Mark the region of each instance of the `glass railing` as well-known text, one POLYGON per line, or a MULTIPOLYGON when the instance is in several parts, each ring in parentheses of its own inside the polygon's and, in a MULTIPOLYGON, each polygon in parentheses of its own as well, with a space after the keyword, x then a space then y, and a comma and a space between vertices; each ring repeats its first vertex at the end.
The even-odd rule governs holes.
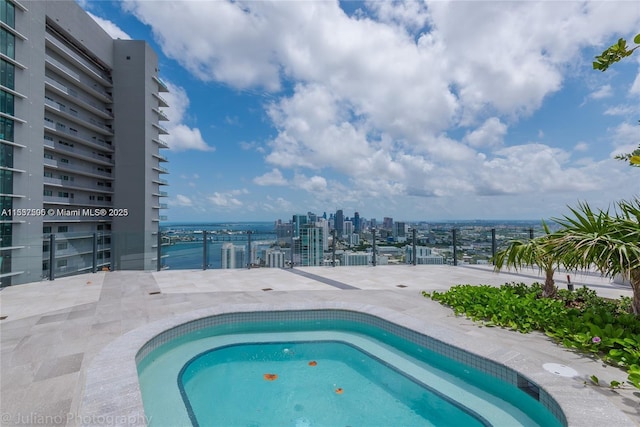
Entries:
POLYGON ((272 223, 178 224, 160 226, 160 232, 120 233, 108 231, 70 231, 97 224, 109 219, 101 208, 86 209, 50 214, 44 212, 43 223, 53 232, 35 236, 20 235, 20 222, 28 212, 15 212, 13 216, 2 217, 3 223, 14 222, 12 235, 0 236, 0 283, 4 286, 63 277, 76 274, 108 270, 130 270, 159 271, 165 269, 279 268, 287 268, 303 266, 320 266, 333 267, 424 264, 446 265, 490 264, 492 255, 515 239, 524 240, 544 234, 541 228, 502 226, 462 226, 450 225, 415 227, 399 237, 386 230, 370 230, 334 239, 331 232, 326 240, 319 237, 322 233, 308 233, 302 230, 299 237, 292 237, 289 229, 275 229, 272 223))

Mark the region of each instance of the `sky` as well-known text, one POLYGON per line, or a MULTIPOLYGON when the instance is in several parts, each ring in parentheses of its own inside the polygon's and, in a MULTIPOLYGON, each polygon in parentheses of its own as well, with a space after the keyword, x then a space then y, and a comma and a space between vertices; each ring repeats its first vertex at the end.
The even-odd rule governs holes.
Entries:
POLYGON ((532 220, 563 216, 581 201, 603 209, 640 194, 640 170, 612 158, 617 154, 631 152, 640 142, 640 50, 603 73, 592 69, 593 58, 622 36, 630 42, 640 30, 640 4, 630 1, 557 2, 545 1, 363 1, 190 1, 134 0, 122 2, 79 0, 79 4, 114 38, 146 40, 158 53, 160 76, 172 91, 166 94, 169 136, 163 136, 171 148, 162 152, 168 159, 168 221, 269 221, 311 211, 320 215, 342 209, 348 218, 358 211, 361 217, 413 221, 493 219, 532 220))

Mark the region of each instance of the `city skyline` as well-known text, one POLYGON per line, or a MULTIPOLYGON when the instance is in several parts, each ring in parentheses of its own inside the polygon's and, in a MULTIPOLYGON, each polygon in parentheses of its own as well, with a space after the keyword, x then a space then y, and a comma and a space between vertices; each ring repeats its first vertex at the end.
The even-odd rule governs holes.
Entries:
POLYGON ((168 221, 267 221, 307 211, 358 212, 368 218, 392 217, 407 220, 485 219, 530 220, 563 215, 580 200, 604 209, 617 200, 638 195, 638 170, 612 158, 615 154, 632 151, 640 141, 637 119, 640 115, 640 54, 627 58, 604 73, 592 70, 592 58, 621 36, 631 41, 640 27, 640 10, 631 2, 476 2, 472 3, 362 2, 132 2, 78 1, 112 37, 144 39, 158 52, 162 77, 169 87, 169 157, 168 221))

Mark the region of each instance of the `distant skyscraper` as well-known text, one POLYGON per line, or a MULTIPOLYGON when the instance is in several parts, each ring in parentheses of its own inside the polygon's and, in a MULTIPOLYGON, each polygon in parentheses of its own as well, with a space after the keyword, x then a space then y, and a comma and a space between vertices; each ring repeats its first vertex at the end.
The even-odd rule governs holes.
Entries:
POLYGON ((361 231, 361 223, 360 216, 358 212, 355 212, 353 221, 354 227, 354 232, 356 233, 360 233, 361 231))
POLYGON ((290 243, 293 233, 293 227, 292 223, 282 223, 279 219, 277 224, 276 222, 275 230, 278 243, 290 243))
POLYGON ((337 232, 337 236, 342 236, 344 232, 344 219, 343 210, 337 210, 335 214, 335 220, 334 227, 337 232))
POLYGON ((388 230, 392 230, 393 228, 393 218, 389 217, 384 217, 383 221, 382 228, 388 230))
POLYGON ((221 249, 221 268, 224 269, 245 268, 245 249, 244 245, 240 246, 229 243, 224 243, 221 249))
POLYGON ((266 263, 267 267, 274 268, 284 268, 285 264, 285 256, 284 252, 279 250, 274 249, 270 249, 266 251, 266 263))
POLYGON ((322 266, 324 254, 323 247, 323 229, 310 224, 307 224, 300 228, 300 255, 301 253, 300 264, 303 266, 322 266))
POLYGON ((308 223, 308 219, 307 215, 293 215, 292 223, 293 225, 293 236, 295 237, 299 237, 300 235, 300 228, 304 225, 308 223))
POLYGON ((344 221, 343 226, 343 235, 346 236, 350 236, 354 231, 353 223, 350 221, 344 221))
POLYGON ((393 234, 394 238, 398 239, 399 238, 405 238, 406 236, 406 223, 404 222, 396 222, 393 226, 393 234))

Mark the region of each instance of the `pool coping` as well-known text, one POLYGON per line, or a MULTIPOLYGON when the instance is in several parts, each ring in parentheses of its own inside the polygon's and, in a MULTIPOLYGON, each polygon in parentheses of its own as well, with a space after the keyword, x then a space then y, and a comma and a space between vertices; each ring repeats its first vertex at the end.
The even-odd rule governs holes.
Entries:
POLYGON ((168 330, 193 321, 223 314, 278 311, 327 310, 344 310, 374 316, 391 323, 429 337, 482 359, 505 366, 535 384, 558 404, 565 416, 569 426, 607 425, 634 426, 629 418, 606 398, 587 387, 570 386, 567 382, 567 378, 553 375, 544 369, 540 360, 520 353, 501 358, 494 345, 491 349, 481 341, 447 328, 439 328, 437 324, 427 324, 424 320, 384 307, 368 304, 333 301, 308 301, 299 303, 267 304, 263 303, 245 304, 222 304, 177 315, 151 323, 128 332, 106 346, 95 358, 87 369, 84 390, 81 400, 78 417, 79 424, 86 426, 97 425, 147 425, 138 379, 136 359, 141 349, 157 336, 168 330))

